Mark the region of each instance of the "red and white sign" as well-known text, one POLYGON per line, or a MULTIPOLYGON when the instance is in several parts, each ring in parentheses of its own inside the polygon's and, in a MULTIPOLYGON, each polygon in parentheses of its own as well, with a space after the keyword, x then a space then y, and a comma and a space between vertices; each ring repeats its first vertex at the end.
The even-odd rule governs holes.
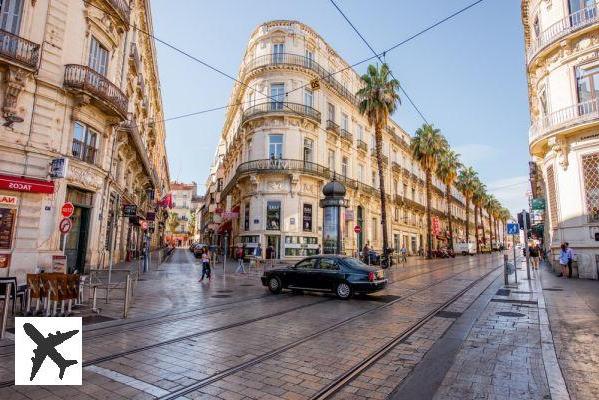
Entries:
POLYGON ((238 217, 239 215, 239 213, 237 212, 228 211, 226 212, 222 212, 221 216, 226 220, 229 219, 233 219, 238 217))
POLYGON ((65 202, 61 208, 61 213, 63 217, 68 218, 72 216, 74 212, 74 205, 70 202, 65 202))
POLYGON ((69 232, 72 227, 72 221, 68 218, 64 218, 60 221, 59 225, 59 229, 61 233, 65 234, 69 232))
POLYGON ((440 222, 438 218, 439 217, 433 217, 432 222, 432 234, 436 236, 440 235, 441 231, 440 222))
POLYGON ((357 224, 354 228, 354 232, 357 234, 361 233, 362 230, 360 226, 358 225, 357 224))
POLYGON ((10 196, 0 195, 0 205, 4 205, 15 206, 18 204, 18 198, 13 196, 10 196))
POLYGON ((141 224, 140 222, 141 227, 144 231, 148 229, 148 222, 146 221, 141 221, 141 224))
POLYGON ((42 193, 50 194, 54 192, 54 181, 47 181, 39 179, 26 178, 16 177, 17 176, 0 175, 0 189, 10 190, 19 192, 42 193))

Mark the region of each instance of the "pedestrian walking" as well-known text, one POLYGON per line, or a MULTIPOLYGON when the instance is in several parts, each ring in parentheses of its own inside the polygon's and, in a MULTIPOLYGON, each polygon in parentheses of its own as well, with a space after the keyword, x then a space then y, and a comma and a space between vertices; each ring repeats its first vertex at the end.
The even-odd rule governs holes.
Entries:
POLYGON ((403 245, 400 251, 401 253, 401 261, 404 263, 408 262, 407 261, 407 249, 404 244, 404 247, 403 245))
POLYGON ((258 243, 254 250, 253 254, 255 258, 256 266, 258 268, 259 268, 262 260, 262 250, 261 245, 262 244, 258 243))
POLYGON ((236 271, 234 272, 238 273, 242 273, 245 274, 244 263, 244 259, 245 253, 244 248, 245 247, 241 246, 237 248, 236 252, 236 256, 238 261, 238 265, 236 271))
POLYGON ((368 241, 364 246, 362 250, 362 256, 365 264, 370 264, 369 260, 370 258, 370 249, 368 243, 368 241))
POLYGON ((569 243, 565 241, 565 245, 568 258, 568 265, 567 263, 568 269, 568 278, 572 278, 572 270, 573 256, 573 252, 571 248, 569 247, 569 243))
POLYGON ((206 250, 202 253, 202 275, 199 281, 199 282, 203 282, 204 277, 207 277, 210 282, 211 277, 210 260, 210 255, 208 249, 204 249, 206 250))
POLYGON ((530 259, 533 270, 538 270, 540 262, 540 253, 541 251, 539 246, 537 243, 533 243, 530 247, 530 259))
POLYGON ((559 263, 561 267, 561 273, 558 275, 559 277, 566 276, 568 267, 569 256, 566 245, 564 243, 560 246, 559 263))

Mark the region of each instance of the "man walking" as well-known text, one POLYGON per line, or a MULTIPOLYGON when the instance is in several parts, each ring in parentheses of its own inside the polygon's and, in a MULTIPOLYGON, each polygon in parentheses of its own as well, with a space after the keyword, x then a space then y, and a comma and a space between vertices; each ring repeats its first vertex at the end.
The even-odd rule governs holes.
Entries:
POLYGON ((407 249, 404 244, 401 249, 401 261, 404 263, 408 262, 407 261, 407 249))
POLYGON ((569 247, 569 243, 567 242, 565 242, 566 251, 567 255, 568 277, 568 278, 572 278, 572 272, 573 254, 573 250, 569 247))

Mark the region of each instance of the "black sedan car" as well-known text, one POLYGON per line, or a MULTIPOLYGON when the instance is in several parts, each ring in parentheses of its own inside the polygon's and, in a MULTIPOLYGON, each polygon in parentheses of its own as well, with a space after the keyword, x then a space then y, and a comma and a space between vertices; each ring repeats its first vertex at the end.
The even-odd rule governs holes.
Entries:
POLYGON ((332 291, 341 299, 348 299, 355 293, 368 293, 377 291, 386 287, 387 283, 383 270, 375 267, 369 266, 354 258, 343 256, 324 255, 306 258, 291 266, 265 271, 261 279, 263 285, 268 287, 272 293, 277 294, 283 289, 325 291, 332 291))

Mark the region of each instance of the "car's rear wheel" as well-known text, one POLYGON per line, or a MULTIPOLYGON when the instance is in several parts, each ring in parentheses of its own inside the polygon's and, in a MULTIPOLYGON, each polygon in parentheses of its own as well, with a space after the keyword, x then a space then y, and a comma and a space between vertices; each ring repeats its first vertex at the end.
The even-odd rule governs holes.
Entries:
POLYGON ((271 277, 268 281, 268 287, 272 294, 278 294, 280 293, 282 289, 282 285, 281 280, 277 277, 271 277))
POLYGON ((352 294, 352 289, 351 287, 348 283, 344 282, 340 282, 336 287, 335 292, 338 298, 343 299, 341 300, 346 300, 350 298, 352 294))

